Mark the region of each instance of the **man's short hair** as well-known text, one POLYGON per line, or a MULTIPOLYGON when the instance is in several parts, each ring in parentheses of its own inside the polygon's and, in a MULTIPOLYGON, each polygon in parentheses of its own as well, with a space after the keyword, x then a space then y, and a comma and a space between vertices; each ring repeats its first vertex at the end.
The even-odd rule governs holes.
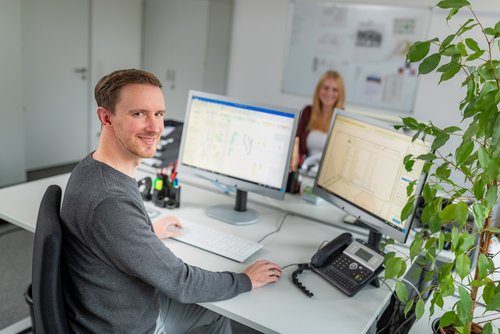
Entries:
POLYGON ((124 69, 115 71, 101 78, 95 87, 94 93, 96 102, 99 107, 102 107, 112 112, 114 112, 115 107, 119 100, 120 96, 120 92, 123 87, 130 84, 146 84, 156 86, 161 88, 162 86, 158 78, 153 74, 149 72, 137 69, 124 69))

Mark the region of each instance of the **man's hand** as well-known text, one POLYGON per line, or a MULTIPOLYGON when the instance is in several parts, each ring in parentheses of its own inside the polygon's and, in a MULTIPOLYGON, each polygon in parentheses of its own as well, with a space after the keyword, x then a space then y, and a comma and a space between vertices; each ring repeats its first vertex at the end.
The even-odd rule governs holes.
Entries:
POLYGON ((178 236, 182 235, 182 223, 174 216, 166 216, 156 220, 153 224, 153 228, 156 235, 161 239, 178 236))
POLYGON ((245 269, 244 273, 248 275, 252 283, 252 289, 258 288, 263 286, 269 283, 277 281, 281 275, 281 269, 278 265, 266 260, 259 260, 245 269))

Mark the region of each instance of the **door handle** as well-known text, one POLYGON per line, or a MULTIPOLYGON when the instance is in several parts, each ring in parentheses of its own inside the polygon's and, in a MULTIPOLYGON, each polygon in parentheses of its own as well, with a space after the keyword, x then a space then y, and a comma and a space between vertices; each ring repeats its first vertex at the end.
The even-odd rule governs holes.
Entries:
POLYGON ((74 69, 74 73, 80 74, 81 75, 81 79, 84 80, 86 79, 87 68, 86 67, 82 67, 80 68, 76 68, 74 69))

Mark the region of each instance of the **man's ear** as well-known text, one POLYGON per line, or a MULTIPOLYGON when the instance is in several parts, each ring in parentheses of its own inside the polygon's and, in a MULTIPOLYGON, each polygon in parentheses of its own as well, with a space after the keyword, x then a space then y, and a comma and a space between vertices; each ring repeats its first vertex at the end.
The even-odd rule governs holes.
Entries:
POLYGON ((111 115, 110 111, 105 108, 101 107, 98 107, 97 110, 97 114, 102 126, 112 125, 111 124, 111 115))

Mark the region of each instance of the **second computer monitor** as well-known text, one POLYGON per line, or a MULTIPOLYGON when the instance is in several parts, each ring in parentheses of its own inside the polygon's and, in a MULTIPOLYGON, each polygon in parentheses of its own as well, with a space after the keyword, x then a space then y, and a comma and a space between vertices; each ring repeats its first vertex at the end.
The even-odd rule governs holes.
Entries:
POLYGON ((284 198, 298 116, 298 111, 289 108, 279 107, 195 91, 191 91, 188 98, 178 163, 181 172, 191 173, 206 179, 232 187, 237 190, 235 206, 221 205, 210 207, 207 211, 210 216, 230 223, 245 224, 258 221, 258 214, 253 210, 246 208, 246 195, 248 191, 279 199, 284 198))
POLYGON ((401 222, 401 212, 407 201, 407 187, 411 181, 416 181, 414 193, 419 194, 425 180, 422 160, 416 160, 412 171, 406 171, 403 161, 405 156, 409 154, 416 156, 428 153, 431 147, 430 143, 419 140, 413 141, 413 134, 397 131, 389 124, 349 112, 341 111, 336 111, 330 130, 313 190, 317 194, 354 216, 377 232, 388 235, 401 242, 406 242, 410 229, 413 215, 401 222))

